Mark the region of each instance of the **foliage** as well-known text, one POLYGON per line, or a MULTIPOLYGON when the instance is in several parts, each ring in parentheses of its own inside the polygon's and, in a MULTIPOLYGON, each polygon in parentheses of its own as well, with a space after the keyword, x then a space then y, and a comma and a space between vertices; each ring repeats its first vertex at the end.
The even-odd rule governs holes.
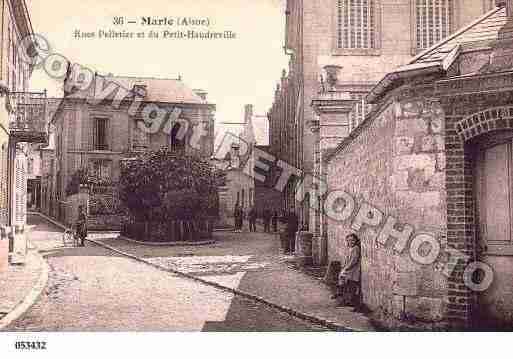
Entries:
POLYGON ((130 213, 131 217, 138 221, 164 222, 172 220, 188 221, 214 217, 218 217, 219 207, 218 187, 224 184, 225 175, 207 162, 195 156, 178 153, 167 147, 157 151, 147 152, 122 163, 119 187, 120 200, 130 213))

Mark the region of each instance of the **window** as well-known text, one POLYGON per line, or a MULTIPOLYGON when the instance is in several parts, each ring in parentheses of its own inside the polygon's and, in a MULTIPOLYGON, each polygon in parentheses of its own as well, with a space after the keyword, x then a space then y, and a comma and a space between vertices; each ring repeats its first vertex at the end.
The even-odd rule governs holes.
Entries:
POLYGON ((170 138, 170 144, 171 148, 179 150, 182 150, 185 146, 185 134, 183 130, 183 128, 185 128, 183 123, 179 122, 177 122, 173 127, 171 131, 170 138))
POLYGON ((108 150, 108 119, 102 118, 96 118, 94 124, 94 150, 108 150))
POLYGON ((490 11, 496 7, 495 2, 497 1, 495 0, 482 0, 483 2, 483 12, 485 13, 489 11, 490 11))
POLYGON ((98 160, 92 160, 90 164, 90 169, 91 173, 95 178, 103 180, 110 180, 111 178, 111 160, 100 159, 98 160))
POLYGON ((140 128, 146 125, 143 121, 134 121, 133 123, 132 140, 132 149, 135 151, 139 151, 148 149, 150 142, 149 134, 147 132, 140 128))
POLYGON ((376 10, 376 0, 338 0, 336 16, 337 20, 337 49, 374 49, 378 48, 378 44, 376 32, 377 28, 376 19, 377 21, 376 10))
POLYGON ((513 235, 513 205, 513 156, 512 147, 513 143, 510 138, 506 143, 495 144, 491 146, 481 148, 476 155, 475 172, 475 183, 479 237, 481 241, 484 245, 513 245, 513 235))
POLYGON ((27 161, 27 173, 30 177, 31 176, 34 174, 34 159, 30 158, 28 158, 27 161))
POLYGON ((350 114, 349 131, 353 130, 364 120, 366 115, 371 111, 372 106, 366 103, 365 100, 366 93, 352 93, 351 98, 357 101, 353 108, 353 110, 350 114))
POLYGON ((416 45, 416 50, 423 50, 428 48, 450 35, 453 24, 453 0, 415 0, 415 21, 416 27, 415 31, 416 45))

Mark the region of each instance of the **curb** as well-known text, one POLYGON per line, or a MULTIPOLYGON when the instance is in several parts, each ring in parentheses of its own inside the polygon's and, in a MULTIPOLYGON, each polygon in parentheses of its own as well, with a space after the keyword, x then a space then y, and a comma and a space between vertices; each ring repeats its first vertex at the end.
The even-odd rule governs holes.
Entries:
MULTIPOLYGON (((241 290, 232 288, 191 275, 184 272, 177 271, 151 262, 140 257, 135 256, 129 253, 125 252, 96 240, 88 239, 85 240, 107 249, 136 261, 153 267, 157 269, 183 277, 215 288, 225 292, 233 294, 261 303, 297 318, 307 321, 313 324, 320 325, 333 331, 352 332, 358 332, 361 330, 337 323, 324 318, 311 315, 293 309, 270 301, 262 297, 245 292, 241 290)), ((64 225, 38 212, 31 212, 31 214, 38 215, 61 228, 66 229, 64 225)))
MULTIPOLYGON (((170 242, 166 243, 152 242, 142 242, 134 240, 120 234, 119 234, 118 238, 129 242, 142 245, 163 247, 167 246, 171 247, 182 246, 198 246, 214 244, 217 242, 214 240, 203 241, 197 242, 170 242)), ((65 225, 39 212, 28 212, 28 214, 37 215, 41 217, 62 229, 69 229, 65 225)), ((103 231, 88 231, 91 233, 103 233, 103 231)), ((114 231, 111 233, 120 233, 114 231)), ((89 238, 85 240, 90 240, 89 238)))
POLYGON ((203 241, 193 242, 167 242, 163 243, 155 242, 145 242, 137 241, 122 235, 119 235, 118 239, 137 244, 158 247, 177 247, 182 246, 186 247, 191 246, 200 246, 214 244, 217 242, 214 240, 203 241))
POLYGON ((39 259, 41 263, 41 273, 36 284, 32 288, 26 297, 10 312, 4 317, 0 321, 0 331, 1 331, 18 319, 30 309, 36 302, 40 297, 48 282, 49 276, 49 266, 47 262, 35 246, 35 254, 39 259))
POLYGON ((268 306, 290 315, 317 325, 320 325, 334 331, 360 331, 320 317, 318 317, 300 312, 291 308, 271 302, 259 296, 251 294, 241 290, 232 288, 191 275, 184 272, 177 271, 151 262, 118 249, 95 240, 88 239, 88 241, 107 249, 136 261, 149 265, 157 269, 184 277, 189 279, 218 289, 227 292, 267 305, 268 306))

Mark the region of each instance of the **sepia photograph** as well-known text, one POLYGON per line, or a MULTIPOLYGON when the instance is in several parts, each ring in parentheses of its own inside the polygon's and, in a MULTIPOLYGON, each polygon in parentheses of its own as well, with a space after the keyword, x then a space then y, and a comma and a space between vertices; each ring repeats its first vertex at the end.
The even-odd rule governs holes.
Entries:
POLYGON ((213 332, 223 335, 221 342, 243 351, 246 345, 255 345, 255 333, 274 334, 259 341, 262 350, 283 340, 301 353, 302 342, 330 339, 332 349, 350 344, 366 347, 392 333, 403 340, 414 333, 446 339, 456 334, 463 338, 502 337, 513 329, 513 0, 104 0, 0 0, 0 353, 47 352, 69 341, 54 335, 69 335, 78 346, 86 334, 98 350, 101 341, 123 333, 123 342, 133 346, 141 339, 189 343, 210 342, 213 332))

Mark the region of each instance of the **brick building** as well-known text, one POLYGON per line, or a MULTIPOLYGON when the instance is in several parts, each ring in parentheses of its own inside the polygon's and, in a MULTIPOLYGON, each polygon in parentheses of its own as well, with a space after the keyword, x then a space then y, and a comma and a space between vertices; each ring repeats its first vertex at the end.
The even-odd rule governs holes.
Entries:
MULTIPOLYGON (((491 9, 494 1, 486 0, 320 0, 314 1, 288 0, 286 7, 286 29, 285 50, 290 56, 289 70, 283 73, 275 93, 275 101, 269 112, 271 153, 306 173, 322 175, 320 165, 323 151, 334 147, 356 127, 372 108, 365 100, 365 96, 387 72, 408 61, 413 56, 423 51, 482 14, 491 9), (341 117, 331 110, 335 114, 320 127, 316 107, 331 96, 338 96, 339 106, 349 107, 349 114, 341 117), (337 77, 337 91, 331 91, 330 81, 333 76, 337 77)), ((288 209, 295 207, 303 221, 311 228, 320 228, 320 218, 311 208, 316 206, 315 193, 309 193, 300 207, 294 200, 296 182, 293 177, 283 194, 282 206, 288 209)), ((326 247, 317 229, 315 234, 318 250, 322 252, 326 247)))
POLYGON ((25 0, 1 0, 0 30, 2 35, 0 45, 0 223, 2 227, 2 238, 9 232, 15 231, 14 240, 10 240, 11 262, 18 262, 23 261, 26 245, 24 234, 26 218, 27 173, 27 154, 31 143, 44 143, 47 139, 47 131, 45 119, 46 96, 45 92, 38 93, 28 92, 29 82, 33 69, 29 64, 29 55, 28 50, 32 43, 33 30, 25 0))
POLYGON ((80 77, 79 68, 71 68, 64 82, 65 94, 52 120, 54 148, 42 150, 42 159, 45 171, 42 175, 43 208, 48 214, 68 222, 67 213, 67 190, 74 173, 81 169, 86 169, 89 174, 109 184, 115 184, 119 178, 121 161, 143 151, 169 146, 185 153, 194 153, 209 159, 213 152, 215 106, 207 101, 205 92, 201 90, 193 90, 186 86, 181 79, 165 79, 93 75, 89 83, 85 83, 86 79, 80 77))
MULTIPOLYGON (((502 0, 494 8, 386 75, 374 86, 366 97, 367 102, 373 104, 373 110, 337 147, 322 159, 330 192, 325 203, 329 260, 339 260, 346 254, 343 239, 349 232, 357 232, 362 240, 362 290, 364 303, 383 317, 403 318, 408 317, 457 327, 496 328, 513 324, 513 294, 511 280, 513 273, 511 222, 511 146, 513 135, 513 2, 502 0)), ((342 119, 350 116, 341 94, 337 99, 328 100, 328 93, 325 99, 316 103, 320 122, 327 121, 336 112, 342 119)))

